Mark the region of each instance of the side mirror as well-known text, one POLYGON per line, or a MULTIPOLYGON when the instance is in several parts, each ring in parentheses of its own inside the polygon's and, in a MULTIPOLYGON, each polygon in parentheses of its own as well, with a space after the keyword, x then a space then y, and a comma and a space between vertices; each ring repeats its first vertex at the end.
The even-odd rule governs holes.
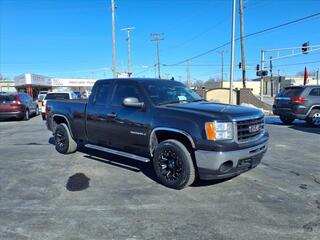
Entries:
POLYGON ((137 98, 133 97, 128 97, 123 100, 123 105, 127 107, 131 107, 140 108, 144 107, 144 102, 139 102, 139 100, 137 98))

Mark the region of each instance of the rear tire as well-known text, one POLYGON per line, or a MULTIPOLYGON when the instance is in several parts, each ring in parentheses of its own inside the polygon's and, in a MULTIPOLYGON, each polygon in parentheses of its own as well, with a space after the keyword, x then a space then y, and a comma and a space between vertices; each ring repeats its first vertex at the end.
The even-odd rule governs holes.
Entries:
POLYGON ((290 117, 284 116, 280 116, 280 120, 285 124, 288 125, 292 124, 295 119, 290 117))
POLYGON ((40 113, 39 109, 40 108, 36 107, 35 116, 38 116, 40 113))
POLYGON ((315 110, 311 110, 311 111, 307 118, 307 122, 310 126, 315 127, 320 127, 320 110, 318 109, 313 109, 315 110))
POLYGON ((195 178, 195 169, 190 152, 187 149, 182 143, 176 140, 170 140, 162 141, 156 148, 154 153, 153 162, 154 169, 158 179, 162 184, 170 188, 177 189, 182 189, 190 185, 194 182, 195 178))
POLYGON ((24 118, 23 119, 23 120, 28 121, 30 118, 30 113, 28 109, 26 109, 24 118))
POLYGON ((62 123, 55 128, 54 138, 55 140, 55 147, 58 152, 64 154, 69 154, 75 152, 77 149, 77 144, 73 138, 71 136, 69 129, 66 124, 62 123))

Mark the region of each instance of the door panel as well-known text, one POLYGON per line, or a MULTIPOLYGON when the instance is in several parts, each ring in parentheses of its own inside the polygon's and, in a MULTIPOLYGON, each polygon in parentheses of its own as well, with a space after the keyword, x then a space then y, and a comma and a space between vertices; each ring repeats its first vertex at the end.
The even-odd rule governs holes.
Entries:
POLYGON ((104 146, 111 146, 111 141, 110 128, 108 123, 110 118, 107 115, 110 111, 109 101, 113 82, 109 81, 107 82, 103 82, 100 84, 98 84, 95 90, 92 94, 94 94, 92 98, 90 98, 87 105, 86 114, 86 125, 87 137, 89 141, 104 146))
POLYGON ((110 113, 115 116, 109 118, 110 130, 112 138, 112 147, 128 152, 142 155, 146 155, 150 152, 148 148, 149 144, 147 134, 150 128, 151 116, 149 110, 148 112, 149 107, 145 99, 146 99, 138 84, 127 81, 120 80, 116 86, 112 99, 111 109, 110 113), (122 104, 124 99, 128 97, 133 97, 138 98, 140 102, 145 102, 145 108, 126 107, 122 104))

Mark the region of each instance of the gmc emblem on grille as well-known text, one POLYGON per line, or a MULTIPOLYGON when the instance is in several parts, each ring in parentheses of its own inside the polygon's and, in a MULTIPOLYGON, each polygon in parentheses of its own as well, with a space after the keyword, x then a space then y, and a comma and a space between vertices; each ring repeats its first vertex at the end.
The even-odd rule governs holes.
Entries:
POLYGON ((260 131, 261 128, 259 124, 255 124, 257 125, 253 125, 249 126, 249 132, 251 133, 255 133, 259 131, 260 131))

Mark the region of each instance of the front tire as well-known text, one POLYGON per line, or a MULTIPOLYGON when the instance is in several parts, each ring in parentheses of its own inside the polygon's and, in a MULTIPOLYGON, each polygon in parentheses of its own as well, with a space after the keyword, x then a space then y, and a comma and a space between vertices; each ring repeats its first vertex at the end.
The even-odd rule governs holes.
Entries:
POLYGON ((284 116, 280 116, 280 120, 285 124, 288 125, 292 124, 292 123, 295 119, 290 117, 284 116))
POLYGON ((71 136, 69 129, 66 124, 62 123, 55 128, 54 138, 55 140, 55 147, 58 152, 64 154, 69 154, 75 152, 77 149, 77 144, 73 138, 71 136))
POLYGON ((194 182, 195 178, 195 169, 190 152, 187 149, 182 143, 176 140, 167 140, 160 143, 156 148, 154 153, 153 162, 154 169, 158 179, 162 184, 170 188, 177 189, 182 189, 190 185, 194 182))
POLYGON ((319 109, 315 109, 311 111, 307 118, 307 122, 310 126, 315 127, 320 127, 320 111, 319 109))

